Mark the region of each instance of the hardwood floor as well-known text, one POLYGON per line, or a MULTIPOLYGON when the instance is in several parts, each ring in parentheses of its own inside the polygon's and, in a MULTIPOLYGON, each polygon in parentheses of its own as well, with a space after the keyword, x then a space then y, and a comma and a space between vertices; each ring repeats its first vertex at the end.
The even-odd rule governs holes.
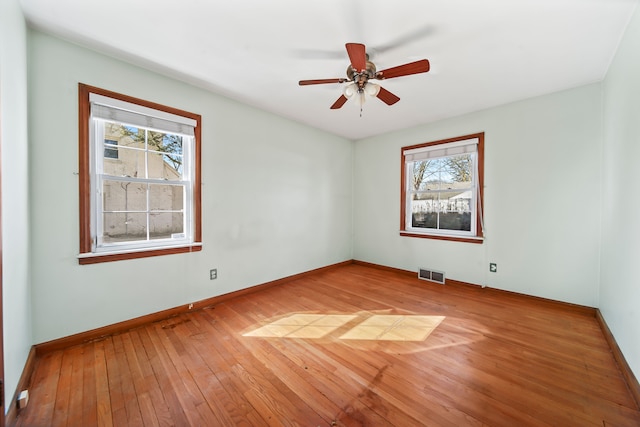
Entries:
POLYGON ((359 265, 348 265, 307 277, 96 341, 39 356, 33 373, 29 406, 18 415, 17 426, 235 426, 582 426, 640 426, 640 413, 624 382, 592 311, 488 289, 465 286, 431 284, 407 275, 359 265), (380 339, 403 333, 400 323, 411 329, 414 316, 442 316, 442 320, 424 341, 403 341, 380 339), (347 339, 343 336, 372 319, 393 324, 379 339, 347 339), (290 329, 292 321, 301 327, 290 329))

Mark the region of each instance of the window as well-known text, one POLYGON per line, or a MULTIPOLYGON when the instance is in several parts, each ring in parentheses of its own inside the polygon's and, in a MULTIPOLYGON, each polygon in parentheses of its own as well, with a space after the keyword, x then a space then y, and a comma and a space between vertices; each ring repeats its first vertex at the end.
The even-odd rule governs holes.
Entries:
POLYGON ((201 250, 200 199, 200 116, 172 108, 80 84, 79 88, 80 122, 80 264, 86 264, 201 250))
POLYGON ((483 181, 484 133, 481 133, 427 143, 402 148, 401 235, 408 236, 481 243, 483 235, 482 203, 483 181))

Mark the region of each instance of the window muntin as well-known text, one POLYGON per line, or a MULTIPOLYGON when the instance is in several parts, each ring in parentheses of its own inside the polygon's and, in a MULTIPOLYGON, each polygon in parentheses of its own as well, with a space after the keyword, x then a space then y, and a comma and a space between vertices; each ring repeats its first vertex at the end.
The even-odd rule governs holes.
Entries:
POLYGON ((470 241, 479 241, 482 236, 482 214, 481 207, 483 159, 483 133, 402 148, 402 203, 401 234, 408 236, 470 241))
POLYGON ((200 197, 198 168, 200 163, 199 146, 199 116, 80 84, 81 169, 84 173, 80 182, 81 204, 81 263, 90 263, 200 250, 200 197))

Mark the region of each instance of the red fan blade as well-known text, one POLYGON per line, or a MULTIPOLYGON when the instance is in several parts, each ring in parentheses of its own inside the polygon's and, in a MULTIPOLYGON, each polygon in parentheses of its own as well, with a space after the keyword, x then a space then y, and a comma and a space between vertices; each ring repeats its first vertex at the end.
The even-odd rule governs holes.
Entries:
POLYGON ((413 62, 383 70, 376 73, 376 79, 385 79, 392 78, 414 74, 429 72, 430 66, 429 61, 425 59, 417 61, 413 62))
POLYGON ((387 90, 382 87, 380 87, 377 97, 388 105, 392 105, 399 101, 400 99, 399 97, 387 90))
POLYGON ((347 96, 341 95, 336 101, 330 108, 331 109, 337 109, 341 108, 347 101, 349 99, 345 97, 347 96))
POLYGON ((366 69, 366 49, 364 44, 354 43, 347 43, 346 48, 352 67, 359 73, 366 69))
POLYGON ((306 85, 324 84, 337 83, 343 83, 347 81, 347 79, 341 78, 335 78, 331 79, 325 79, 307 80, 303 80, 299 81, 299 85, 303 86, 306 85))

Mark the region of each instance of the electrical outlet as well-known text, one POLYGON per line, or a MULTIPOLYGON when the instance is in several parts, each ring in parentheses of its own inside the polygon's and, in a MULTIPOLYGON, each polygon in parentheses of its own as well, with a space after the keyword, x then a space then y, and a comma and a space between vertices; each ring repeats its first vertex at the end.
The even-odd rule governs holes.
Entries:
POLYGON ((211 269, 210 272, 210 280, 214 280, 217 279, 217 269, 211 269))
POLYGON ((490 263, 489 266, 489 271, 495 273, 497 272, 497 263, 490 263))
POLYGON ((19 409, 23 409, 27 406, 29 399, 29 395, 28 390, 24 390, 20 392, 20 393, 17 400, 18 408, 19 409))

